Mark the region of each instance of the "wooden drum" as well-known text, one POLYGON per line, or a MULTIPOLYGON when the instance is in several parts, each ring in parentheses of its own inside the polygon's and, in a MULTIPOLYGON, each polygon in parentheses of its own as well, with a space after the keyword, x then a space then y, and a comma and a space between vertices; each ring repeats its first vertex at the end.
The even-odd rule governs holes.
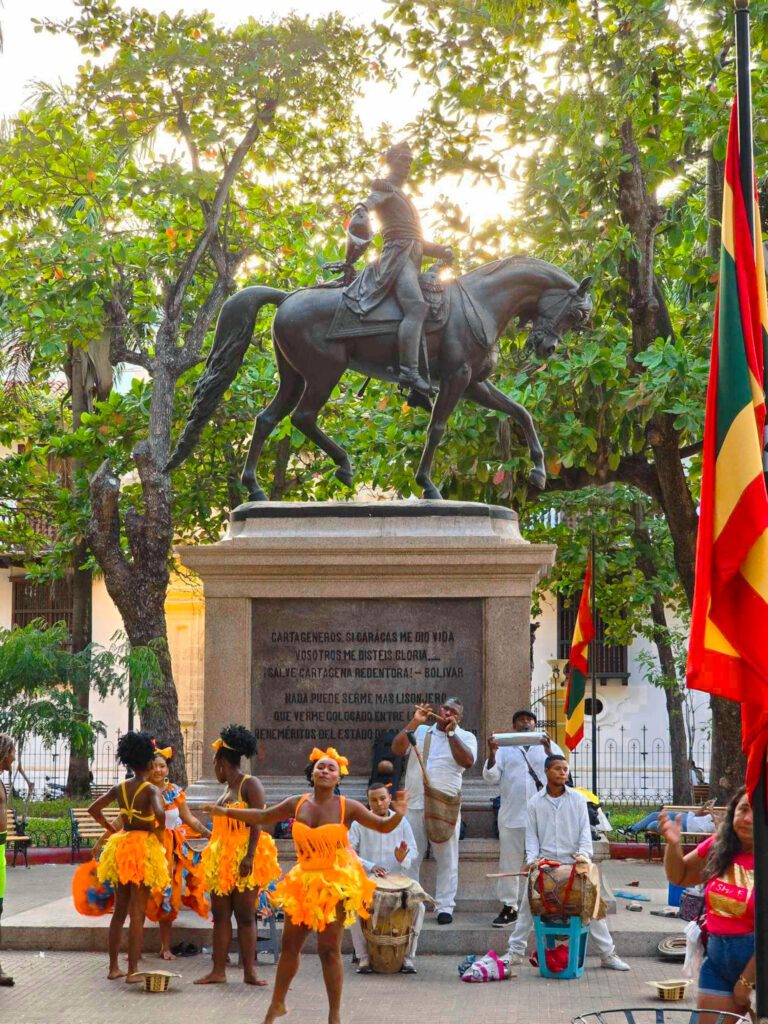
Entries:
POLYGON ((360 921, 368 949, 371 966, 374 972, 388 974, 399 972, 408 951, 412 936, 414 923, 419 904, 425 896, 418 883, 404 875, 390 874, 377 880, 370 917, 360 921))

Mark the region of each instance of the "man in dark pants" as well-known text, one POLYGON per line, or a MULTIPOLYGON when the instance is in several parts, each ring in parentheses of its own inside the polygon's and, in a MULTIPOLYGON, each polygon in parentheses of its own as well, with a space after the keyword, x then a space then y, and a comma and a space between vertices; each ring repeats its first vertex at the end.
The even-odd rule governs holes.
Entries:
MULTIPOLYGON (((0 919, 2 918, 3 906, 6 884, 6 820, 8 807, 7 792, 0 778, 0 919)), ((16 753, 14 739, 6 734, 0 733, 0 777, 6 771, 10 772, 16 753)), ((0 986, 9 987, 14 985, 14 980, 11 976, 4 974, 0 964, 0 986)))

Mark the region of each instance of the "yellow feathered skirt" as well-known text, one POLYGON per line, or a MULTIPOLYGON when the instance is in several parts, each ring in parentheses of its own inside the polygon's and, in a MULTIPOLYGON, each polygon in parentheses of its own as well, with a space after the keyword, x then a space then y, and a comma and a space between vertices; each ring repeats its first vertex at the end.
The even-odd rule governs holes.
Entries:
POLYGON ((333 867, 311 868, 296 864, 277 885, 270 897, 274 905, 281 908, 294 925, 302 925, 319 932, 337 920, 337 909, 341 903, 344 916, 344 927, 350 927, 357 918, 368 918, 376 883, 368 878, 358 858, 349 849, 338 849, 333 867))
POLYGON ((247 889, 262 888, 280 877, 281 871, 278 861, 276 846, 273 837, 262 830, 255 852, 252 871, 246 876, 240 875, 240 865, 247 852, 249 840, 249 828, 241 822, 225 817, 215 817, 213 821, 212 838, 203 852, 201 865, 205 891, 217 895, 228 895, 236 889, 241 892, 247 889))
POLYGON ((170 883, 168 863, 164 847, 156 835, 142 830, 119 831, 111 836, 103 848, 98 865, 97 877, 100 882, 108 882, 114 886, 121 884, 137 884, 146 886, 153 892, 162 892, 170 883))

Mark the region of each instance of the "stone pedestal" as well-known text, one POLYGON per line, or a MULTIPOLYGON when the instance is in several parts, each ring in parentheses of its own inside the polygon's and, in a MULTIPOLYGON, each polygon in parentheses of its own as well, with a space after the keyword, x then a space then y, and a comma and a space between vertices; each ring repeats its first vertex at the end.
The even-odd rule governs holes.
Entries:
MULTIPOLYGON (((554 559, 554 546, 529 544, 521 538, 515 513, 506 508, 459 502, 405 501, 372 503, 250 503, 233 511, 227 537, 214 545, 178 548, 179 559, 202 577, 205 600, 204 742, 207 750, 224 723, 247 724, 260 738, 260 756, 253 768, 264 779, 270 803, 281 782, 299 775, 312 747, 333 745, 350 757, 352 776, 368 777, 375 735, 407 722, 415 699, 438 703, 447 695, 459 696, 465 703, 464 726, 477 733, 481 757, 469 776, 479 777, 487 734, 511 728, 511 714, 530 700, 530 601, 532 588, 554 559)), ((486 810, 489 789, 481 788, 486 810)))

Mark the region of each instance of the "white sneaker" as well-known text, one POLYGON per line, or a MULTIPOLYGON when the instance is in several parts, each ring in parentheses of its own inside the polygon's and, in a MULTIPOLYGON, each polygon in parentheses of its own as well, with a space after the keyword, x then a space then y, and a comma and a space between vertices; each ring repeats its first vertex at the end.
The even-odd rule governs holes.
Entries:
POLYGON ((517 966, 522 965, 525 961, 525 956, 522 954, 513 954, 509 953, 500 958, 506 963, 512 966, 517 966))
POLYGON ((414 962, 413 957, 405 957, 402 965, 400 969, 400 973, 411 974, 417 974, 417 969, 414 962))
POLYGON ((601 964, 603 968, 618 971, 630 971, 631 967, 623 961, 614 953, 613 953, 603 959, 601 964))
POLYGON ((372 969, 369 957, 362 957, 359 962, 356 973, 359 974, 368 974, 372 973, 372 969))

